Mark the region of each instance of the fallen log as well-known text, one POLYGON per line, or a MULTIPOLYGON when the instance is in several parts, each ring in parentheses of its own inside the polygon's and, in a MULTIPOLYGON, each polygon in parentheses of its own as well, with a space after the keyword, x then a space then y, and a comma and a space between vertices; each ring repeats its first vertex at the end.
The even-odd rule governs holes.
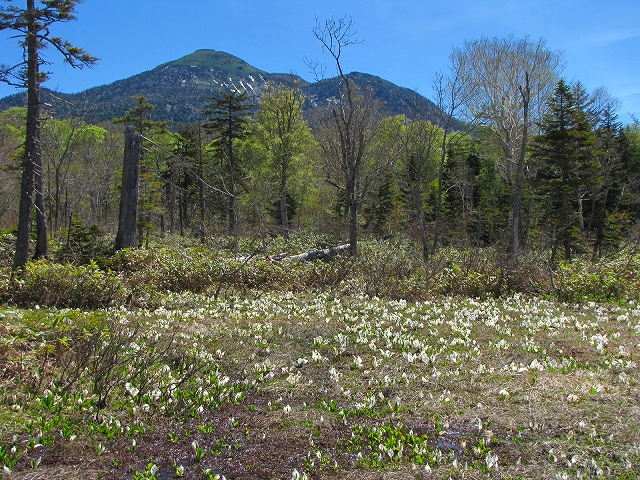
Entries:
POLYGON ((295 255, 283 257, 280 255, 270 257, 270 260, 276 263, 279 263, 293 261, 305 261, 328 260, 336 254, 349 249, 351 244, 345 244, 325 249, 307 252, 295 255))

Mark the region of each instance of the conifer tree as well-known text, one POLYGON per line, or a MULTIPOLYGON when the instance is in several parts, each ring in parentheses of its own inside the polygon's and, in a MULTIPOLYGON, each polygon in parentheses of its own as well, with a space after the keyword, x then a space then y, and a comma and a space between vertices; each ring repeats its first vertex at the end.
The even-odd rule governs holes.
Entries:
POLYGON ((163 175, 167 182, 170 230, 175 231, 175 211, 177 207, 178 219, 178 230, 183 237, 185 228, 189 226, 191 219, 191 209, 195 215, 197 209, 199 224, 197 229, 201 242, 205 243, 205 217, 206 213, 205 204, 205 156, 201 124, 178 124, 178 130, 174 135, 174 144, 175 158, 167 164, 167 168, 163 175), (190 207, 191 203, 198 207, 190 207))
POLYGON ((565 260, 570 261, 572 249, 575 249, 579 231, 578 218, 578 198, 583 189, 598 183, 598 165, 595 159, 595 145, 596 137, 583 105, 578 103, 569 86, 561 79, 557 84, 553 95, 548 102, 549 111, 539 125, 542 133, 532 139, 531 154, 540 161, 537 181, 540 191, 546 198, 553 242, 551 264, 555 265, 556 252, 559 245, 563 247, 565 260))
POLYGON ((47 256, 47 230, 44 203, 44 188, 40 139, 40 84, 47 80, 48 73, 40 70, 40 66, 44 64, 41 53, 47 46, 51 46, 63 56, 66 63, 76 68, 93 65, 98 59, 59 37, 51 35, 50 26, 56 23, 75 20, 75 7, 81 0, 26 0, 26 8, 20 8, 12 5, 0 7, 0 31, 13 31, 23 50, 23 60, 14 66, 0 65, 0 80, 20 88, 26 88, 28 101, 26 141, 24 150, 17 239, 13 265, 14 269, 22 268, 27 263, 29 252, 29 236, 31 231, 34 184, 35 179, 35 196, 37 231, 37 240, 35 258, 47 256))
POLYGON ((617 207, 620 203, 624 185, 628 181, 630 172, 626 172, 623 164, 624 144, 623 129, 617 115, 608 104, 601 113, 601 120, 595 131, 596 137, 596 159, 598 163, 601 182, 598 188, 592 196, 589 228, 595 235, 593 246, 593 256, 594 260, 601 255, 604 247, 610 243, 616 243, 616 236, 614 232, 607 232, 614 225, 617 207))
POLYGON ((133 126, 136 132, 144 136, 153 131, 166 131, 167 126, 167 122, 155 121, 150 119, 151 112, 155 109, 155 105, 149 103, 147 98, 143 95, 138 95, 130 98, 135 102, 136 106, 128 110, 127 114, 125 116, 114 119, 113 123, 117 124, 122 123, 133 126))
POLYGON ((385 228, 389 223, 390 218, 395 208, 396 194, 394 187, 393 176, 388 172, 381 180, 376 191, 374 191, 365 216, 367 227, 371 229, 375 235, 385 235, 385 228))
POLYGON ((238 214, 238 199, 242 174, 234 144, 236 140, 242 138, 248 133, 247 122, 248 113, 255 107, 249 101, 249 95, 245 92, 231 91, 233 92, 220 92, 218 96, 209 98, 213 101, 206 105, 202 113, 212 118, 203 125, 204 129, 214 134, 214 145, 216 154, 224 169, 223 186, 227 194, 227 208, 229 231, 235 238, 235 247, 237 251, 239 237, 238 214))

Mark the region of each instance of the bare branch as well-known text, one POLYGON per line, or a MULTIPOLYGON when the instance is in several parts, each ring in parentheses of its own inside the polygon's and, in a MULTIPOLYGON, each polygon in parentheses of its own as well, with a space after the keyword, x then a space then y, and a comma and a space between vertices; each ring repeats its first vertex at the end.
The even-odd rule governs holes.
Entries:
MULTIPOLYGON (((344 79, 345 77, 340 61, 343 48, 350 45, 363 43, 355 37, 356 31, 352 28, 356 25, 352 18, 345 15, 345 16, 337 20, 333 18, 325 20, 324 25, 316 16, 316 23, 312 31, 317 40, 321 43, 323 52, 329 53, 333 58, 335 62, 338 75, 344 79)), ((307 65, 311 68, 317 80, 324 78, 326 67, 321 69, 322 76, 315 75, 320 72, 318 70, 319 62, 311 62, 307 61, 307 65)))

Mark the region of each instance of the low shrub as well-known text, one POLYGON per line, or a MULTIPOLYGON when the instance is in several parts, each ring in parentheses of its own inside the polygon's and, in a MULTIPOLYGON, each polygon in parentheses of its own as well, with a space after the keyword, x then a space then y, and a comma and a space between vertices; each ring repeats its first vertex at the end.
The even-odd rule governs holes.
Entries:
POLYGON ((189 293, 210 295, 243 294, 256 290, 301 292, 306 291, 332 292, 336 295, 361 295, 417 301, 445 296, 495 298, 516 293, 554 298, 569 302, 614 302, 640 298, 640 281, 637 275, 640 259, 635 252, 623 252, 614 257, 596 261, 577 255, 572 263, 561 263, 554 271, 550 268, 547 252, 531 252, 515 261, 497 249, 442 249, 425 265, 419 246, 408 240, 364 239, 359 246, 359 256, 354 259, 343 253, 328 260, 279 262, 268 257, 276 252, 289 255, 322 248, 322 239, 316 238, 306 244, 299 239, 290 245, 280 239, 272 243, 272 251, 249 254, 239 257, 224 249, 201 245, 187 239, 170 238, 164 243, 138 249, 125 249, 86 265, 60 264, 45 261, 31 262, 19 276, 13 276, 10 269, 10 256, 0 253, 0 258, 7 265, 0 267, 0 300, 24 306, 38 305, 59 307, 96 308, 126 304, 149 308, 162 304, 162 297, 170 293, 189 293))
POLYGON ((553 296, 563 301, 570 302, 592 301, 599 302, 616 302, 628 299, 638 299, 640 294, 639 284, 637 278, 637 272, 640 267, 640 261, 637 257, 623 253, 611 259, 605 259, 595 262, 591 262, 583 258, 576 259, 572 262, 561 262, 554 272, 554 287, 553 296))
POLYGON ((56 261, 62 263, 87 264, 94 260, 98 261, 107 258, 113 254, 114 244, 114 239, 112 235, 107 235, 96 225, 92 225, 86 228, 83 222, 77 219, 73 219, 70 226, 54 233, 52 244, 53 255, 56 261))
POLYGON ((84 266, 76 266, 69 264, 58 264, 43 260, 33 262, 29 262, 19 276, 15 276, 9 280, 6 295, 15 304, 28 307, 36 305, 43 305, 61 308, 83 308, 94 309, 122 303, 125 297, 125 291, 120 277, 115 273, 99 269, 94 263, 84 266))
POLYGON ((124 249, 116 253, 106 264, 109 268, 121 273, 127 285, 134 290, 143 286, 149 289, 159 292, 182 292, 189 291, 195 293, 200 293, 205 291, 213 284, 220 279, 222 269, 221 260, 216 260, 210 252, 205 252, 202 248, 172 249, 160 246, 152 249, 124 249))
POLYGON ((15 250, 15 244, 16 238, 14 234, 8 233, 4 233, 0 232, 0 269, 9 268, 11 267, 15 250))

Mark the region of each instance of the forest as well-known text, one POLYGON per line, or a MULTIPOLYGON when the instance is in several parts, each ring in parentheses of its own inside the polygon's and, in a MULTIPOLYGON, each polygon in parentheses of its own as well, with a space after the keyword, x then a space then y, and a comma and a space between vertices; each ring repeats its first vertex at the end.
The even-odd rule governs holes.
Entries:
POLYGON ((342 50, 357 47, 349 17, 317 22, 312 32, 336 68, 336 77, 322 79, 334 96, 310 107, 297 83, 267 83, 259 96, 237 89, 221 90, 208 97, 199 123, 171 124, 150 119, 155 106, 142 94, 132 97, 130 110, 120 117, 94 125, 78 113, 57 119, 52 105, 41 101, 38 49, 47 42, 77 68, 95 61, 86 51, 48 35, 48 24, 73 19, 75 0, 49 0, 42 9, 0 7, 0 27, 24 34, 25 61, 16 71, 0 70, 2 80, 20 83, 36 101, 0 112, 0 462, 3 478, 233 479, 594 478, 638 479, 640 475, 639 414, 640 256, 640 126, 618 121, 618 102, 603 87, 589 93, 582 84, 562 79, 563 52, 551 50, 542 38, 478 38, 452 50, 450 70, 434 75, 434 103, 406 104, 406 113, 389 115, 372 90, 344 71, 342 50))
MULTIPOLYGON (((385 118, 383 106, 371 100, 371 92, 360 90, 348 76, 335 80, 336 99, 347 84, 353 91, 352 104, 340 104, 340 119, 333 105, 304 110, 304 97, 295 86, 270 84, 257 102, 244 92, 221 92, 204 112, 203 123, 170 125, 148 120, 153 107, 142 95, 133 99, 127 116, 97 125, 87 124, 80 116, 59 120, 44 113, 41 138, 45 217, 54 243, 65 243, 76 228, 113 235, 117 228, 124 139, 123 124, 130 125, 145 138, 140 168, 139 244, 170 235, 193 237, 205 244, 209 238, 224 236, 260 238, 263 243, 274 236, 325 234, 327 244, 348 242, 351 228, 371 237, 412 239, 420 244, 426 260, 441 247, 478 248, 490 247, 505 252, 561 249, 563 258, 587 254, 594 259, 617 251, 633 239, 638 216, 639 125, 622 125, 617 119, 616 102, 603 88, 589 94, 580 83, 566 85, 550 67, 545 85, 535 84, 525 138, 518 77, 503 85, 481 85, 487 92, 479 97, 478 72, 464 70, 440 78, 439 109, 435 116, 418 105, 407 106, 407 114, 385 118), (501 101, 502 112, 489 104, 491 89, 510 90, 514 111, 501 101), (350 135, 354 145, 341 145, 341 135, 350 135), (516 190, 520 196, 517 217, 513 216, 516 190), (352 180, 347 177, 350 162, 357 169, 352 180), (444 103, 454 94, 458 96, 450 106, 444 103), (513 228, 519 228, 514 246, 513 228)), ((12 108, 0 114, 2 168, 1 223, 7 232, 16 225, 26 120, 25 108, 12 108)), ((482 44, 469 43, 456 62, 464 62, 499 48, 505 56, 536 45, 529 41, 510 39, 486 41, 482 44)))

